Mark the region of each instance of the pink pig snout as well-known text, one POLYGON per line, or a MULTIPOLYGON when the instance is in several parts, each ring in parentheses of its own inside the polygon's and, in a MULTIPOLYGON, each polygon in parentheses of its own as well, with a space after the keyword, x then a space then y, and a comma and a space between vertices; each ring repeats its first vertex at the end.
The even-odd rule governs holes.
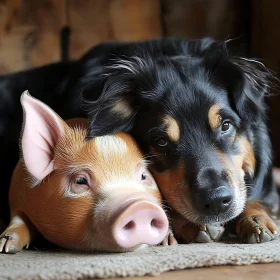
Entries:
POLYGON ((166 215, 161 207, 151 202, 144 200, 139 200, 132 203, 123 210, 116 219, 116 220, 113 226, 113 237, 118 245, 124 248, 131 248, 138 245, 142 244, 155 245, 160 243, 164 239, 167 234, 169 226, 168 221, 166 215))

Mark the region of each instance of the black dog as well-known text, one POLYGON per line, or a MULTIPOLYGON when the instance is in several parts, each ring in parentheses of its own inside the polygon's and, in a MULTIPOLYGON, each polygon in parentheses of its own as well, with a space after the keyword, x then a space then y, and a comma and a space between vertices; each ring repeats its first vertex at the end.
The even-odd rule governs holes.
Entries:
POLYGON ((26 88, 33 95, 49 105, 65 118, 83 116, 83 112, 87 113, 90 119, 89 137, 114 133, 121 131, 131 132, 151 161, 151 169, 168 204, 173 210, 172 214, 173 225, 177 236, 185 241, 209 241, 218 235, 208 224, 217 222, 224 223, 235 219, 237 233, 244 242, 263 242, 273 239, 277 236, 276 227, 264 207, 274 212, 278 211, 279 200, 271 178, 271 146, 266 125, 266 111, 264 97, 268 90, 270 74, 261 63, 234 55, 230 52, 228 42, 217 42, 210 39, 190 40, 169 38, 138 43, 109 43, 100 45, 94 48, 79 61, 66 64, 57 64, 2 78, 1 85, 1 115, 4 119, 1 132, 1 166, 8 178, 16 157, 16 145, 19 134, 21 119, 19 96, 26 88), (80 111, 81 92, 84 105, 80 111), (5 161, 9 163, 9 168, 5 169, 5 161))

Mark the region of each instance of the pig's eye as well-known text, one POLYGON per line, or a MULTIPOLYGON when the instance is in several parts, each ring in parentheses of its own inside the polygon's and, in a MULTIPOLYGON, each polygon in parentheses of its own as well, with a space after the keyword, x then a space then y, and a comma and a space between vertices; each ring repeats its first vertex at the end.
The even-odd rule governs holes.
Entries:
POLYGON ((75 176, 74 176, 71 181, 72 181, 70 187, 71 192, 75 194, 80 194, 89 190, 89 181, 88 176, 87 176, 83 174, 79 174, 75 176))
POLYGON ((146 176, 147 177, 145 173, 142 173, 141 176, 141 180, 146 180, 146 176))
POLYGON ((84 177, 78 177, 75 179, 75 183, 79 185, 87 185, 88 183, 86 178, 84 177))

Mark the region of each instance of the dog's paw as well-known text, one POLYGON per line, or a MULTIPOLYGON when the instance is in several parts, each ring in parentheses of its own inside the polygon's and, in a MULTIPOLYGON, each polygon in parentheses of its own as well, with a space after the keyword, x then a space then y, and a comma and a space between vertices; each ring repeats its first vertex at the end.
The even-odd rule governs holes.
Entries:
POLYGON ((267 216, 263 215, 254 215, 252 216, 248 216, 241 219, 237 224, 237 233, 242 242, 251 244, 267 242, 276 239, 279 235, 279 231, 276 225, 272 220, 272 219, 267 216))
POLYGON ((198 225, 191 222, 187 220, 179 214, 172 212, 171 215, 171 225, 174 235, 179 242, 180 243, 191 243, 195 242, 202 243, 206 243, 210 242, 217 241, 221 238, 224 232, 225 228, 218 223, 214 223, 203 225, 198 225))
POLYGON ((216 241, 218 241, 221 237, 224 231, 224 227, 223 227, 219 224, 208 224, 199 227, 199 230, 195 239, 196 242, 201 243, 206 243, 216 241))
POLYGON ((219 224, 196 225, 189 222, 184 225, 179 227, 176 224, 174 228, 174 233, 180 242, 187 243, 191 243, 195 242, 202 243, 206 243, 216 241, 218 241, 221 237, 224 231, 224 227, 223 227, 219 224))
POLYGON ((176 239, 173 234, 172 230, 170 228, 167 235, 165 238, 161 243, 161 245, 166 246, 170 245, 174 245, 178 244, 178 243, 176 239))

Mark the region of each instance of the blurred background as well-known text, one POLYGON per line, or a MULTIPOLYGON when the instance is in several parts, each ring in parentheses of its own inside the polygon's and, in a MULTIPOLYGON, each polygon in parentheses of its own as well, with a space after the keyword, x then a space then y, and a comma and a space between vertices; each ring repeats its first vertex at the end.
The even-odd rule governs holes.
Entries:
MULTIPOLYGON (((258 58, 278 75, 280 58, 280 0, 275 0, 0 0, 0 73, 2 74, 34 67, 61 60, 60 42, 62 29, 67 33, 66 27, 70 27, 69 55, 70 59, 78 59, 91 47, 101 42, 111 40, 133 41, 168 36, 177 36, 191 38, 199 38, 207 36, 222 40, 236 38, 241 47, 247 55, 258 58)), ((270 101, 270 131, 275 152, 275 164, 280 166, 280 94, 275 88, 270 101)))

